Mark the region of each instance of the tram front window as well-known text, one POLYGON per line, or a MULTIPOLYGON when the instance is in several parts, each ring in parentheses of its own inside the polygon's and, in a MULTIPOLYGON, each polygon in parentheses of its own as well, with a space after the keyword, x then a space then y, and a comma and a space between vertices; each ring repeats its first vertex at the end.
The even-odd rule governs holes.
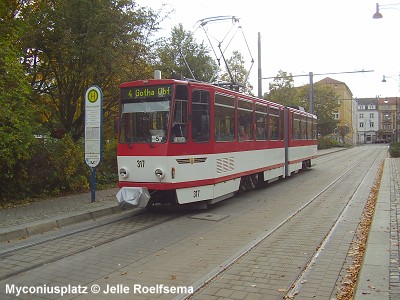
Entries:
POLYGON ((120 133, 120 143, 166 143, 167 131, 169 120, 169 115, 171 104, 172 86, 166 87, 154 87, 123 89, 121 92, 122 97, 121 110, 120 133))

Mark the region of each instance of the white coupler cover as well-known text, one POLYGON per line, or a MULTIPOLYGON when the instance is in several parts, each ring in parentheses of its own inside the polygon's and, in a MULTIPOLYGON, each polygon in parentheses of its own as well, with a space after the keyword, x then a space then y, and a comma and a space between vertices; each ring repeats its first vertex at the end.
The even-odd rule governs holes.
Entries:
POLYGON ((146 207, 148 202, 150 198, 150 195, 147 189, 148 188, 136 187, 124 187, 119 190, 119 191, 116 196, 117 199, 121 208, 134 207, 139 207, 143 208, 146 207))

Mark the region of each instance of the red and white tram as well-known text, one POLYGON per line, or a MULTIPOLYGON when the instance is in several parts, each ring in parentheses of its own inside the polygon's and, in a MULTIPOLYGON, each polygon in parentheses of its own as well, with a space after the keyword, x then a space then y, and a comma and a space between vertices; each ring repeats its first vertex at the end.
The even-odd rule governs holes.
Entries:
MULTIPOLYGON (((139 191, 151 195, 150 200, 144 196, 140 198, 138 205, 144 207, 157 202, 174 201, 180 204, 203 201, 209 204, 229 197, 238 191, 252 188, 260 183, 282 177, 286 177, 301 169, 311 167, 311 159, 315 157, 317 148, 316 133, 316 116, 297 109, 287 107, 210 84, 196 82, 167 79, 153 79, 127 82, 120 85, 120 104, 119 139, 117 152, 120 192, 139 191)), ((122 193, 122 198, 129 197, 129 193, 122 193)))

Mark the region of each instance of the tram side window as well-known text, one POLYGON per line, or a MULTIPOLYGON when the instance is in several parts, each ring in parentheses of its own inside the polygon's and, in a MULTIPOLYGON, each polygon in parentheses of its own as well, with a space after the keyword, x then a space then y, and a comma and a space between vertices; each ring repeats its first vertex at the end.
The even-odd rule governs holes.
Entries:
POLYGON ((300 116, 296 114, 293 114, 294 118, 293 119, 293 130, 292 135, 294 140, 298 140, 301 139, 301 133, 300 120, 300 116))
POLYGON ((317 139, 317 121, 318 120, 314 119, 312 121, 312 136, 314 140, 317 139))
POLYGON ((281 109, 279 111, 280 118, 279 116, 280 128, 280 132, 279 130, 280 136, 280 140, 284 140, 284 132, 285 124, 284 111, 285 110, 281 109))
POLYGON ((267 108, 269 107, 257 104, 256 105, 256 132, 256 140, 261 140, 259 141, 267 140, 266 128, 267 122, 267 108))
POLYGON ((307 136, 308 140, 311 140, 312 138, 312 118, 308 117, 307 118, 307 136))
POLYGON ((238 104, 238 135, 239 141, 246 141, 253 140, 253 103, 249 101, 245 101, 244 99, 239 99, 238 104))
POLYGON ((271 107, 269 110, 269 134, 270 140, 278 140, 280 139, 279 120, 279 109, 273 108, 271 107))
POLYGON ((304 140, 308 139, 307 138, 307 118, 304 116, 299 117, 301 118, 301 134, 302 132, 301 137, 304 140))
POLYGON ((215 121, 214 127, 215 141, 235 141, 235 113, 234 98, 226 95, 216 94, 215 96, 215 100, 214 117, 215 121))
POLYGON ((210 95, 208 91, 196 90, 192 94, 192 138, 194 142, 208 142, 210 137, 210 95))
POLYGON ((187 86, 183 85, 178 85, 176 89, 176 93, 174 106, 174 110, 173 121, 171 130, 170 141, 174 143, 183 143, 187 141, 188 105, 188 95, 187 86))

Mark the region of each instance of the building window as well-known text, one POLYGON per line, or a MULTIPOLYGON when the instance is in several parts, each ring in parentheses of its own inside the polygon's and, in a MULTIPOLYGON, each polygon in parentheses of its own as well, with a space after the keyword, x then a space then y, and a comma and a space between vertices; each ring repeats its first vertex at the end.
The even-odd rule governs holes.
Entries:
POLYGON ((372 120, 374 118, 374 114, 372 113, 371 112, 369 116, 372 120))
POLYGON ((392 128, 392 126, 390 125, 383 125, 383 130, 391 130, 392 128))
POLYGON ((360 128, 364 128, 364 123, 362 122, 360 122, 359 125, 360 128))
POLYGON ((370 121, 370 128, 373 128, 374 126, 374 122, 370 121))
POLYGON ((360 119, 363 119, 364 118, 364 114, 362 113, 360 113, 359 116, 360 119))
POLYGON ((334 119, 337 120, 339 119, 339 113, 337 112, 335 113, 334 114, 334 119))
POLYGON ((388 113, 384 113, 383 116, 383 121, 387 121, 385 122, 391 121, 391 115, 388 113))

